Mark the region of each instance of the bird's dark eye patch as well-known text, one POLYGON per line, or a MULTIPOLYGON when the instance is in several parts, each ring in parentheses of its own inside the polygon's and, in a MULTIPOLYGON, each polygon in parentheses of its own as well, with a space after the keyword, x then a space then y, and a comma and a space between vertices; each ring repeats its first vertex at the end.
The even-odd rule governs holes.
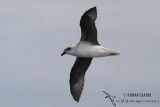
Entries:
POLYGON ((69 47, 64 50, 71 50, 71 48, 69 47))

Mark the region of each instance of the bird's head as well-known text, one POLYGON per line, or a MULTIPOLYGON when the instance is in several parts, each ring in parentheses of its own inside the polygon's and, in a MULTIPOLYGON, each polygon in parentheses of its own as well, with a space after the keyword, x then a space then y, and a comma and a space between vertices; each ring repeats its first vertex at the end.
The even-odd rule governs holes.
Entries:
POLYGON ((64 49, 63 53, 60 55, 62 56, 66 54, 73 55, 76 45, 71 45, 73 46, 70 46, 64 49))

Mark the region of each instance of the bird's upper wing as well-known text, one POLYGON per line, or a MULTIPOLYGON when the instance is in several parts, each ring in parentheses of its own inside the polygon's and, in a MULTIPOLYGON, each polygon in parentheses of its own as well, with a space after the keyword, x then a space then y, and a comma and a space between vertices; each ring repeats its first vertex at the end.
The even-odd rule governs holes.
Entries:
POLYGON ((92 60, 92 58, 83 58, 77 57, 77 58, 71 70, 70 77, 70 90, 73 97, 75 101, 79 102, 80 97, 83 89, 84 83, 84 79, 85 73, 89 66, 92 60))
POLYGON ((99 45, 98 41, 97 40, 97 30, 95 25, 95 21, 97 17, 97 11, 96 7, 94 7, 90 9, 85 12, 81 18, 80 22, 81 32, 81 40, 79 41, 87 41, 93 43, 91 44, 99 45))

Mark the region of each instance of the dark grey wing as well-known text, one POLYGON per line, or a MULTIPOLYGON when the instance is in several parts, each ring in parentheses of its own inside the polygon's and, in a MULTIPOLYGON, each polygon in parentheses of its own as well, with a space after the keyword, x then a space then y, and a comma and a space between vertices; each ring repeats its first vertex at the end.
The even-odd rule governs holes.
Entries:
POLYGON ((77 57, 77 58, 71 70, 70 77, 70 90, 73 97, 75 101, 79 102, 80 97, 84 86, 84 81, 85 73, 87 70, 92 60, 92 58, 83 58, 77 57))
POLYGON ((97 11, 96 7, 94 7, 85 12, 81 18, 80 22, 81 32, 82 33, 81 36, 81 41, 87 41, 93 43, 91 44, 99 45, 98 41, 97 40, 97 30, 95 25, 95 21, 97 17, 97 11))

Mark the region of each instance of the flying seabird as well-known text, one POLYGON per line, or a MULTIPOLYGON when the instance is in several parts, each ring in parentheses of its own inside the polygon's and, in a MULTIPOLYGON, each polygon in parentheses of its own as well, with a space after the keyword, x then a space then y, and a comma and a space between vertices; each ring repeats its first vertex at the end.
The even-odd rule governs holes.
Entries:
POLYGON ((61 55, 62 57, 65 53, 66 54, 72 55, 77 57, 75 62, 71 70, 70 77, 70 90, 73 97, 75 101, 79 102, 80 97, 84 86, 84 79, 85 73, 90 65, 93 58, 94 57, 98 57, 113 56, 121 54, 118 51, 105 48, 101 46, 100 45, 97 40, 97 30, 95 25, 95 21, 97 17, 97 11, 96 7, 93 7, 85 12, 82 16, 80 21, 81 33, 81 38, 79 43, 74 45, 72 45, 64 49, 63 53, 61 55))

